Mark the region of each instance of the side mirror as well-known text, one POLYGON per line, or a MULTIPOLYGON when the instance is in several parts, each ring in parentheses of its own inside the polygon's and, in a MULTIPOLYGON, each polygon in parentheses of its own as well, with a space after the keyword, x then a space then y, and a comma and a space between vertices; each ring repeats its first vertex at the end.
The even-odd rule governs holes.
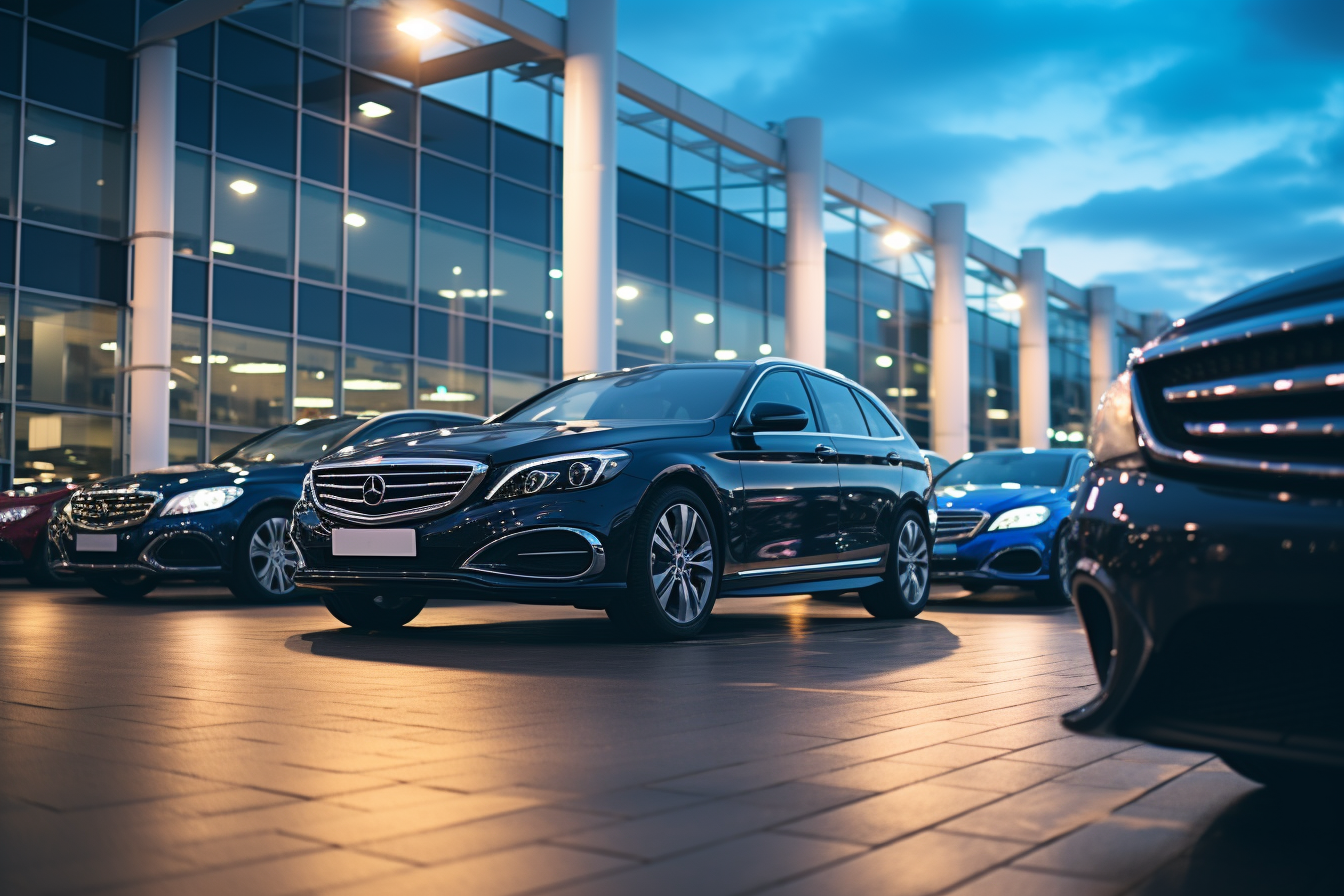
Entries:
POLYGON ((806 429, 810 421, 808 413, 799 407, 787 404, 774 402, 760 402, 751 410, 750 423, 754 432, 797 432, 806 429))

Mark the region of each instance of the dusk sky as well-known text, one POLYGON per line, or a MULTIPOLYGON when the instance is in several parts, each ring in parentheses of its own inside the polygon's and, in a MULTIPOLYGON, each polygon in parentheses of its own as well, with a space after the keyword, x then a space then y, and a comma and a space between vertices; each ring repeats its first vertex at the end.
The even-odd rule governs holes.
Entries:
POLYGON ((1344 0, 762 0, 619 0, 621 50, 758 123, 811 114, 825 119, 827 158, 911 202, 966 201, 970 231, 1008 250, 1043 244, 1051 270, 1077 284, 1113 282, 1128 307, 1179 314, 1267 276, 1344 254, 1344 0))

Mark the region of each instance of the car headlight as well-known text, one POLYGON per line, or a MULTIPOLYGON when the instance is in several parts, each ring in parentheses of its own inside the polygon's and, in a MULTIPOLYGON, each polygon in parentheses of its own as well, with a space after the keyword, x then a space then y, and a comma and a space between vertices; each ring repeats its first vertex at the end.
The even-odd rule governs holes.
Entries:
POLYGON ((25 518, 37 510, 37 506, 27 505, 7 508, 0 510, 0 524, 8 524, 25 518))
POLYGON ((487 494, 484 500, 505 500, 545 493, 555 493, 583 489, 608 481, 627 465, 630 455, 626 452, 614 448, 589 452, 560 455, 515 464, 507 468, 499 480, 487 494))
POLYGON ((1031 527, 1045 522, 1049 517, 1051 512, 1048 507, 1041 505, 1031 505, 1006 511, 1000 514, 989 527, 989 531, 1031 527))
POLYGON ((222 508, 237 500, 243 493, 243 488, 230 485, 194 490, 178 494, 169 499, 161 512, 160 516, 181 515, 210 511, 222 508))
POLYGON ((1140 448, 1132 407, 1131 372, 1127 370, 1114 380, 1104 394, 1094 416, 1088 445, 1098 464, 1113 464, 1127 460, 1138 460, 1140 448))

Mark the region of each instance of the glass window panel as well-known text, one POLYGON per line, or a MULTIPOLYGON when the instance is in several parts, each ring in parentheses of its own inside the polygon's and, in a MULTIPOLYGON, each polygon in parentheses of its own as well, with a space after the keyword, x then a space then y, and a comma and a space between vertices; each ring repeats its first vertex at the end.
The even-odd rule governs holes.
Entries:
POLYGON ((289 339, 239 332, 216 327, 211 332, 210 362, 210 418, 212 422, 228 425, 263 428, 276 426, 286 422, 289 415, 287 396, 289 339))
POLYGON ((116 309, 92 304, 24 295, 20 299, 17 378, 17 400, 112 410, 117 376, 116 368, 120 354, 117 343, 118 315, 116 309))
POLYGON ((194 145, 207 150, 211 148, 212 103, 210 82, 180 72, 178 76, 176 106, 177 111, 176 134, 177 141, 194 145))
POLYGON ((664 229, 668 228, 669 195, 667 189, 644 178, 622 171, 618 171, 618 212, 664 229))
POLYGON ((483 168, 489 167, 489 124, 485 119, 453 107, 425 98, 422 102, 421 144, 423 148, 455 157, 483 168))
POLYGON ((498 127, 495 133, 495 172, 544 188, 548 186, 548 147, 546 143, 518 133, 507 128, 498 127))
POLYGON ((301 277, 331 283, 340 283, 343 234, 342 208, 343 202, 342 194, 304 183, 301 190, 299 273, 301 277))
POLYGON ((205 263, 192 260, 182 256, 176 256, 173 260, 172 304, 174 313, 189 314, 200 317, 206 316, 208 267, 205 263))
POLYGON ((341 338, 341 295, 339 291, 301 283, 298 287, 299 308, 298 319, 298 331, 300 335, 336 341, 341 338))
POLYGON ((546 354, 548 339, 546 335, 495 324, 493 333, 492 369, 519 373, 542 378, 547 376, 548 366, 546 354))
POLYGON ((851 297, 857 295, 857 266, 852 262, 828 251, 825 258, 826 274, 826 283, 828 291, 836 292, 851 297))
POLYGON ((345 117, 345 68, 305 54, 303 58, 303 104, 306 110, 319 113, 328 117, 343 121, 345 117))
POLYGON ((483 228, 488 227, 489 201, 489 177, 485 173, 423 154, 421 160, 421 207, 423 211, 447 217, 483 228))
POLYGON ((465 318, 455 314, 443 314, 422 308, 419 318, 419 355, 481 367, 487 366, 487 326, 484 322, 465 318))
POLYGON ((869 432, 863 413, 852 390, 844 385, 822 377, 808 374, 808 379, 813 390, 817 397, 826 425, 826 431, 838 434, 868 436, 869 432))
POLYGON ((219 43, 219 78, 254 92, 290 103, 296 103, 296 54, 294 50, 248 32, 225 24, 220 28, 219 43))
POLYGON ((405 206, 412 206, 414 193, 414 149, 356 131, 350 131, 350 189, 405 206))
POLYGON ((859 376, 858 355, 858 347, 857 342, 828 332, 826 339, 826 365, 828 369, 834 370, 849 378, 857 380, 859 376))
POLYGON ((27 93, 29 98, 59 106, 99 118, 124 124, 129 123, 131 90, 131 62, 125 51, 103 46, 32 23, 29 28, 27 54, 27 93))
POLYGON ((15 240, 17 228, 16 222, 0 219, 0 282, 13 283, 15 279, 15 240))
POLYGON ((197 463, 201 461, 201 447, 203 430, 198 427, 174 424, 169 426, 168 462, 172 465, 197 463))
POLYGON ((347 285, 352 288, 404 299, 412 298, 413 262, 413 216, 381 205, 351 198, 345 219, 347 240, 347 285))
POLYGON ((116 472, 115 459, 118 453, 116 442, 118 420, 114 417, 21 410, 16 414, 14 476, 14 485, 90 477, 105 477, 116 472))
POLYGON ((532 81, 519 81, 516 75, 506 69, 492 71, 493 97, 493 120, 545 140, 548 136, 548 91, 539 84, 532 81))
POLYGON ((675 196, 675 230, 678 236, 684 236, 711 245, 717 245, 718 240, 717 231, 717 210, 714 206, 693 197, 677 192, 675 196))
POLYGON ((346 326, 347 340, 365 346, 397 353, 410 354, 412 350, 412 320, 413 308, 409 305, 351 294, 347 297, 346 310, 347 319, 346 326))
POLYGON ((295 113, 288 108, 222 87, 218 90, 218 129, 217 150, 222 153, 286 172, 293 172, 295 163, 295 113))
POLYGON ((304 419, 327 416, 335 412, 338 363, 338 348, 304 343, 299 343, 296 350, 296 372, 294 405, 294 419, 304 419))
POLYGON ((760 351, 760 347, 766 344, 765 316, 761 313, 725 303, 720 306, 721 317, 719 347, 715 356, 722 360, 753 360, 768 353, 760 351))
POLYGON ((766 375, 752 393, 749 406, 744 409, 744 417, 749 421, 752 412, 759 403, 770 402, 790 405, 806 411, 809 418, 805 427, 800 431, 811 432, 818 431, 811 400, 805 388, 800 374, 791 370, 778 370, 766 375))
POLYGON ((360 68, 392 75, 406 81, 414 81, 418 74, 420 50, 419 42, 396 30, 396 26, 406 16, 392 8, 373 8, 360 4, 352 9, 349 29, 351 61, 360 68))
POLYGON ((422 363, 418 365, 416 407, 421 408, 486 415, 485 389, 485 373, 459 368, 422 363))
POLYGON ((25 224, 22 231, 22 284, 41 289, 120 302, 125 301, 127 282, 127 249, 120 241, 81 236, 25 224))
POLYGON ((296 4, 288 0, 254 0, 246 9, 232 14, 231 18, 258 30, 268 33, 287 41, 295 41, 296 27, 296 4))
POLYGON ((826 293, 826 331, 833 333, 839 333, 846 336, 859 336, 859 308, 858 303, 838 296, 833 293, 826 293))
POLYGON ((344 127, 305 115, 302 119, 302 176, 340 187, 344 184, 344 127))
POLYGON ((668 278, 668 237, 663 233, 623 220, 617 220, 617 266, 622 270, 653 279, 666 282, 668 278))
MULTIPOLYGON (((22 61, 23 19, 5 16, 0 18, 0 90, 18 95, 21 91, 22 77, 22 61)), ((18 0, 19 4, 18 12, 22 10, 22 0, 18 0)))
POLYGON ((304 46, 338 59, 345 59, 345 0, 305 0, 303 7, 303 41, 304 46))
POLYGON ((697 150, 687 149, 675 144, 672 149, 672 169, 673 185, 676 189, 691 192, 710 202, 717 202, 716 191, 718 168, 714 160, 717 155, 717 146, 697 133, 674 125, 674 135, 689 135, 681 138, 696 146, 697 150))
POLYGON ((868 305, 864 305, 861 312, 863 320, 863 339, 868 342, 895 348, 901 348, 899 326, 899 317, 886 308, 878 308, 868 305))
POLYGON ((169 389, 170 417, 177 420, 197 421, 201 419, 203 394, 204 327, 198 324, 174 321, 171 334, 171 367, 169 389))
POLYGON ((410 407, 410 378, 409 363, 404 360, 384 358, 347 349, 342 390, 344 409, 347 414, 378 413, 410 407))
POLYGON ((779 266, 785 264, 786 242, 784 233, 773 229, 767 230, 768 265, 773 266, 779 266))
POLYGON ((290 179, 222 160, 216 160, 215 194, 215 227, 211 250, 215 257, 250 266, 283 273, 291 273, 293 269, 294 241, 294 182, 290 179))
POLYGON ((676 285, 712 295, 718 295, 717 253, 678 239, 675 243, 675 276, 674 281, 676 285))
POLYGON ((350 82, 350 102, 349 111, 351 123, 405 141, 412 141, 415 131, 414 119, 416 104, 414 94, 383 81, 357 72, 352 72, 350 82))
POLYGON ((907 357, 902 359, 904 370, 904 379, 901 391, 906 414, 914 413, 925 417, 929 415, 930 404, 928 388, 929 384, 929 367, 928 362, 907 357))
POLYGON ((179 148, 176 151, 174 212, 174 252, 206 257, 209 236, 209 156, 179 148))
POLYGON ((680 292, 675 290, 672 295, 674 340, 673 345, 675 359, 679 361, 713 360, 717 344, 717 302, 680 292))
POLYGON ((724 250, 762 263, 765 259, 765 246, 764 242, 765 228, 755 222, 732 213, 725 213, 723 217, 724 235, 724 250))
POLYGON ((870 304, 876 305, 891 311, 895 311, 897 307, 898 295, 898 280, 892 276, 865 265, 860 267, 863 300, 870 304))
POLYGON ((9 215, 16 215, 17 183, 19 103, 0 96, 0 214, 9 215))
POLYGON ((870 434, 879 438, 900 438, 901 436, 888 418, 867 395, 858 394, 859 402, 869 429, 870 434))
POLYGON ((823 229, 828 250, 841 254, 846 258, 857 258, 857 225, 851 216, 853 211, 851 206, 842 206, 836 210, 828 210, 823 213, 823 229))
POLYGON ((291 302, 292 281, 221 265, 215 265, 214 270, 214 284, 212 310, 215 319, 287 332, 292 329, 291 302))
POLYGON ((488 290, 487 237, 483 234, 422 217, 420 235, 420 303, 481 315, 486 315, 488 290))
POLYGON ((178 45, 178 67, 209 77, 213 76, 213 56, 214 40, 213 25, 207 25, 175 38, 178 45))
POLYGON ((545 386, 544 382, 499 374, 493 374, 491 378, 491 412, 496 414, 501 413, 541 391, 545 386))
POLYGON ((723 259, 724 271, 724 298, 729 301, 763 311, 766 306, 766 281, 764 269, 726 257, 723 259))
POLYGON ((617 136, 618 164, 621 168, 636 172, 644 177, 663 183, 668 181, 668 159, 669 145, 667 140, 638 126, 622 122, 619 127, 617 136))
POLYGON ((865 345, 864 352, 862 378, 861 382, 877 395, 887 397, 893 407, 898 406, 901 395, 900 386, 901 368, 896 357, 897 353, 889 349, 865 345))
POLYGON ((767 316, 767 343, 770 347, 769 355, 780 356, 784 354, 786 342, 786 335, 785 318, 772 314, 767 316))
POLYGON ((492 291, 494 316, 499 319, 535 327, 546 327, 547 296, 549 289, 549 255, 545 252, 532 249, 503 240, 495 240, 494 285, 492 291))
POLYGON ((540 245, 547 245, 548 224, 547 220, 548 202, 546 194, 495 178, 495 228, 498 232, 540 245))
POLYGON ((767 271, 767 279, 769 290, 769 305, 770 313, 782 316, 785 314, 786 296, 786 281, 784 275, 775 271, 767 271))
POLYGON ((29 148, 25 155, 23 215, 28 218, 65 227, 119 237, 124 231, 126 200, 127 137, 125 131, 29 105, 25 131, 29 148), (36 142, 34 136, 50 142, 36 142))
POLYGON ((620 275, 618 279, 616 312, 618 349, 661 358, 665 356, 671 335, 669 327, 669 291, 666 287, 620 275))

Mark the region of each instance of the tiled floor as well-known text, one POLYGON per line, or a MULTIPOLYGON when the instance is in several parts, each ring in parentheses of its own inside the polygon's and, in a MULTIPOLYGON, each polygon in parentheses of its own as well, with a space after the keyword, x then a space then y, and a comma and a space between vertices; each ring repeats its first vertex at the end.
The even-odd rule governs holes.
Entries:
POLYGON ((35 592, 13 585, 0 591, 0 892, 156 894, 642 894, 1038 894, 1331 892, 1340 821, 1260 790, 1206 755, 1069 736, 1057 716, 1086 699, 1095 681, 1073 612, 1006 597, 973 600, 948 592, 915 622, 879 622, 850 603, 796 598, 725 602, 702 641, 667 645, 620 644, 600 613, 480 604, 434 605, 404 634, 369 636, 342 630, 318 604, 247 607, 212 589, 168 589, 140 603, 112 603, 80 590, 35 592))

